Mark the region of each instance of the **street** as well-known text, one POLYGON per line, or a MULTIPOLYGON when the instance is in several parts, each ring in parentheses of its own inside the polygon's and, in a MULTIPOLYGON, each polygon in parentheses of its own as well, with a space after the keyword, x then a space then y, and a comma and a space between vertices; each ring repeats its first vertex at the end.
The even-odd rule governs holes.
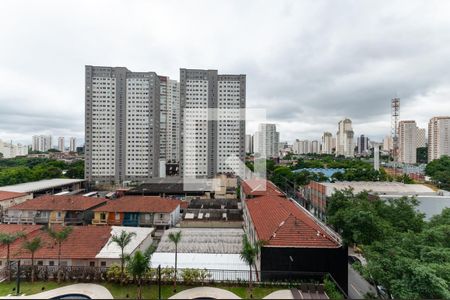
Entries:
POLYGON ((350 264, 348 264, 348 295, 350 299, 363 299, 365 294, 369 292, 370 292, 376 295, 376 291, 374 287, 369 283, 356 271, 352 268, 350 264))

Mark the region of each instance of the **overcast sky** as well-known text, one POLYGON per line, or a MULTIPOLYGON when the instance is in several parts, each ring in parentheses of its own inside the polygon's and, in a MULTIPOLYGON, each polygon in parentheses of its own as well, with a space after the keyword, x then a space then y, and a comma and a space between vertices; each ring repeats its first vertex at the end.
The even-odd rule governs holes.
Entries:
MULTIPOLYGON (((365 134, 377 141, 390 132, 390 98, 397 96, 401 98, 401 119, 415 119, 422 128, 432 116, 450 115, 450 1, 444 1, 228 1, 167 1, 14 1, 2 1, 0 12, 0 139, 29 143, 33 134, 53 134, 55 144, 57 136, 84 138, 84 65, 126 66, 133 71, 152 71, 178 79, 180 68, 218 69, 220 73, 247 74, 247 107, 267 109, 269 121, 278 124, 282 140, 319 139, 324 130, 336 133, 338 121, 345 117, 352 118, 356 135, 365 134)), ((249 124, 246 131, 253 132, 256 124, 249 124)))

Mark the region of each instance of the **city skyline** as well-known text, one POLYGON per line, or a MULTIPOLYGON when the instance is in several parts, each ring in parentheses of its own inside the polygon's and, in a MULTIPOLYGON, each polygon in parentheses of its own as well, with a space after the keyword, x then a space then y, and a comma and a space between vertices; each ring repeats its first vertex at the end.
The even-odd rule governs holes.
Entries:
MULTIPOLYGON (((354 9, 348 10, 345 5, 319 2, 285 2, 281 5, 261 5, 257 2, 232 2, 222 3, 198 2, 198 7, 189 14, 181 13, 192 8, 193 4, 169 2, 136 3, 118 2, 111 3, 69 2, 62 4, 52 1, 36 3, 11 1, 0 11, 0 23, 5 29, 13 25, 16 30, 0 32, 4 45, 0 51, 0 78, 10 83, 0 89, 0 139, 29 144, 32 135, 75 136, 81 145, 84 141, 84 110, 83 67, 88 64, 98 65, 125 66, 138 72, 157 71, 179 81, 179 68, 219 69, 224 74, 247 74, 247 108, 267 108, 267 121, 277 124, 281 141, 287 140, 291 143, 297 139, 319 139, 326 130, 335 134, 338 121, 348 117, 353 121, 355 135, 364 135, 379 141, 390 132, 390 99, 397 96, 402 100, 401 120, 415 120, 420 128, 426 128, 431 117, 450 114, 450 83, 446 55, 450 50, 449 36, 450 22, 445 13, 449 7, 449 3, 395 2, 388 5, 379 3, 352 3, 354 9), (228 25, 223 27, 201 26, 205 21, 228 25), (167 21, 161 15, 173 14, 170 26, 160 26, 167 21), (194 28, 202 28, 202 35, 192 35, 194 28), (96 14, 99 9, 108 9, 108 14, 96 14), (117 23, 119 17, 131 22, 117 23), (124 39, 117 39, 117 34, 121 34, 124 39)), ((247 133, 255 133, 258 124, 247 124, 247 133)))

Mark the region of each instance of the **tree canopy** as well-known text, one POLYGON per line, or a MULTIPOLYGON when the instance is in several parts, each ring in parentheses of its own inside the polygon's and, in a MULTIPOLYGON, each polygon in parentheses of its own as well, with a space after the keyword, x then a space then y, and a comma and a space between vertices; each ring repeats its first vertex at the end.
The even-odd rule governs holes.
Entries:
POLYGON ((432 161, 426 166, 425 170, 426 174, 432 178, 432 180, 436 182, 440 188, 450 190, 450 156, 442 156, 441 158, 432 161))

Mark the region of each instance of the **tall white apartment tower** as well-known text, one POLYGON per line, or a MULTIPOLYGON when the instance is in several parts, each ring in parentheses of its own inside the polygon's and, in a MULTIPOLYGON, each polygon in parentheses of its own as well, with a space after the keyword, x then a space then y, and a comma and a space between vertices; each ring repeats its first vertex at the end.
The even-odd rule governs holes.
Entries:
POLYGON ((36 151, 45 152, 52 148, 52 139, 51 135, 36 135, 32 137, 32 151, 36 151))
POLYGON ((61 151, 59 152, 64 152, 65 150, 65 142, 64 137, 58 137, 58 143, 57 150, 61 151))
POLYGON ((428 161, 431 162, 431 161, 439 158, 444 155, 450 156, 450 116, 443 116, 441 117, 434 117, 429 121, 428 128, 428 161))
POLYGON ((417 133, 418 129, 415 121, 411 120, 407 120, 405 121, 400 121, 398 127, 398 138, 399 154, 398 161, 402 163, 415 164, 417 161, 416 153, 417 149, 417 133))
POLYGON ((355 145, 354 136, 354 132, 352 128, 352 121, 348 118, 341 120, 338 124, 338 130, 336 138, 336 156, 342 155, 346 157, 354 157, 354 151, 355 145))
POLYGON ((333 138, 332 133, 328 132, 324 132, 323 136, 322 137, 322 149, 321 153, 324 154, 332 154, 333 144, 333 138))
POLYGON ((160 80, 160 158, 166 161, 179 161, 180 153, 180 86, 178 81, 172 80, 168 77, 164 76, 159 76, 160 80))
POLYGON ((279 134, 276 130, 276 124, 266 124, 262 123, 264 124, 259 124, 258 130, 255 134, 254 139, 254 151, 260 155, 268 158, 270 157, 274 157, 278 156, 279 134))
POLYGON ((158 176, 159 166, 160 82, 158 75, 154 72, 132 72, 123 67, 113 67, 85 66, 85 177, 89 182, 120 183, 126 180, 143 181, 149 178, 158 176))
POLYGON ((426 147, 427 142, 426 129, 424 128, 418 128, 417 131, 417 147, 426 147))
POLYGON ((180 93, 181 115, 181 146, 180 167, 182 176, 203 177, 212 177, 219 173, 231 173, 240 168, 240 162, 245 160, 245 116, 246 94, 246 75, 221 75, 215 70, 180 69, 180 93))
POLYGON ((75 137, 71 137, 69 141, 69 152, 76 152, 76 139, 75 137))
POLYGON ((248 153, 252 153, 254 152, 253 137, 251 134, 247 134, 245 138, 245 152, 248 153))

